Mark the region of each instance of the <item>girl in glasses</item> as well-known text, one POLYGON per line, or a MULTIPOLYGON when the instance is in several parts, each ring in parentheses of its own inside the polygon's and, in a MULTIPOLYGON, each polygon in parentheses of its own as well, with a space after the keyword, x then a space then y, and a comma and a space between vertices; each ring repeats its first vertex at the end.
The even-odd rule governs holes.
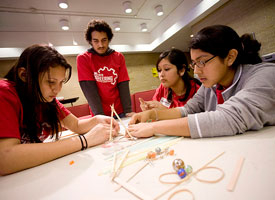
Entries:
POLYGON ((164 52, 160 54, 159 58, 156 65, 159 77, 161 83, 159 87, 153 97, 153 101, 145 101, 142 99, 140 99, 140 106, 143 111, 148 110, 155 108, 160 109, 164 109, 177 107, 184 106, 187 101, 196 93, 200 86, 200 82, 197 80, 192 78, 188 73, 189 69, 188 67, 187 60, 184 53, 180 50, 174 48, 164 52))
POLYGON ((56 98, 61 89, 63 84, 69 80, 71 75, 71 67, 60 53, 48 46, 38 45, 34 45, 24 50, 17 62, 5 77, 5 80, 0 80, 0 108, 1 112, 0 117, 0 175, 5 175, 36 166, 63 156, 104 142, 108 140, 110 132, 110 125, 112 119, 114 124, 113 134, 116 135, 119 129, 118 123, 111 118, 104 116, 98 116, 87 119, 79 120, 64 107, 56 98), (59 134, 62 126, 80 135, 64 139, 58 140, 59 134), (55 142, 42 143, 48 136, 57 138, 55 142))
POLYGON ((258 53, 260 49, 261 44, 250 36, 246 34, 241 37, 230 27, 222 25, 213 25, 205 28, 198 32, 192 39, 190 46, 191 59, 192 61, 191 66, 201 81, 202 85, 194 97, 187 102, 184 107, 165 110, 151 110, 136 114, 130 120, 128 129, 133 136, 138 137, 149 137, 158 134, 189 136, 196 138, 221 136, 232 135, 243 133, 248 130, 258 130, 262 128, 266 125, 275 125, 275 65, 271 63, 263 63, 258 53), (145 122, 151 119, 160 121, 149 123, 136 123, 140 122, 145 122))

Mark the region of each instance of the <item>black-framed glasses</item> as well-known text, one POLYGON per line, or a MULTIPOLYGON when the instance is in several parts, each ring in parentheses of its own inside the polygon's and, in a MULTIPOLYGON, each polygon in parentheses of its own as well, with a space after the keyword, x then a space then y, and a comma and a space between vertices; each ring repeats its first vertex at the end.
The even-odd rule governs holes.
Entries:
POLYGON ((202 68, 206 66, 204 65, 211 60, 216 57, 216 55, 207 60, 206 61, 202 60, 195 62, 196 61, 191 62, 189 66, 190 66, 190 68, 194 69, 196 65, 198 68, 202 68))

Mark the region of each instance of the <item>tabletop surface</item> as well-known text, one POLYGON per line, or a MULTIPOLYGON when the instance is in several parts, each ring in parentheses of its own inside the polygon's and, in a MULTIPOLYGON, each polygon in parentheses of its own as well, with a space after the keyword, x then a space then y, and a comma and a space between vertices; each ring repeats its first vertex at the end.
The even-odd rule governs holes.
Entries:
MULTIPOLYGON (((173 185, 167 184, 159 183, 159 176, 164 173, 169 172, 173 172, 172 163, 176 158, 181 158, 187 164, 191 165, 194 170, 199 169, 209 161, 224 151, 225 153, 210 165, 217 167, 223 170, 225 175, 221 181, 213 184, 200 182, 193 177, 183 183, 167 194, 159 199, 167 199, 172 192, 184 188, 193 192, 195 198, 200 200, 205 199, 241 200, 245 199, 254 200, 264 199, 265 200, 275 200, 275 126, 268 126, 259 131, 250 131, 243 134, 230 137, 223 137, 196 139, 169 137, 145 139, 127 142, 123 140, 108 147, 108 145, 102 145, 72 154, 55 160, 39 166, 6 176, 0 177, 0 199, 111 199, 140 199, 123 188, 115 192, 118 185, 110 180, 110 173, 113 163, 112 157, 114 152, 123 153, 125 149, 130 149, 129 157, 131 153, 135 159, 122 169, 118 175, 119 179, 126 180, 139 168, 144 165, 145 161, 141 158, 142 150, 148 151, 164 144, 168 144, 175 152, 175 156, 166 156, 162 159, 157 160, 148 165, 135 176, 128 184, 147 195, 153 199, 173 185), (226 189, 234 171, 235 166, 240 157, 244 157, 244 163, 240 175, 233 192, 230 192, 226 189)), ((220 176, 216 170, 202 171, 200 176, 208 178, 220 176)), ((191 196, 187 193, 180 193, 172 199, 191 199, 191 196)), ((172 175, 166 179, 180 181, 177 175, 172 175)))

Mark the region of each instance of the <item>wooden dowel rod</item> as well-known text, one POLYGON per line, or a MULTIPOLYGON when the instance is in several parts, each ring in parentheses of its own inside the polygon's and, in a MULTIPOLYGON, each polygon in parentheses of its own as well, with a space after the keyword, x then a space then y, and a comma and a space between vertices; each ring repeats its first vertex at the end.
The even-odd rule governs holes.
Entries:
POLYGON ((112 141, 113 137, 112 139, 112 129, 113 115, 113 109, 114 111, 113 107, 114 103, 111 107, 111 121, 110 130, 109 141, 112 141))
POLYGON ((122 159, 121 159, 119 164, 117 168, 115 170, 111 178, 112 181, 116 176, 117 174, 117 172, 120 168, 127 157, 128 153, 129 153, 129 149, 128 148, 122 157, 122 159))
MULTIPOLYGON (((150 163, 148 162, 147 162, 139 168, 135 173, 132 173, 134 174, 125 181, 128 182, 133 178, 143 169, 150 163)), ((115 192, 119 190, 122 186, 120 185, 116 190, 115 188, 115 192)))
POLYGON ((123 187, 128 191, 133 194, 137 197, 144 200, 152 200, 152 198, 148 196, 134 187, 132 186, 128 183, 124 181, 117 177, 113 180, 117 183, 123 187))
POLYGON ((227 187, 227 190, 231 192, 233 191, 237 182, 241 169, 243 165, 244 159, 244 157, 241 157, 237 162, 235 169, 229 183, 227 187))
POLYGON ((114 174, 116 169, 115 169, 117 158, 117 154, 115 151, 113 158, 113 164, 112 169, 111 176, 112 178, 114 174))

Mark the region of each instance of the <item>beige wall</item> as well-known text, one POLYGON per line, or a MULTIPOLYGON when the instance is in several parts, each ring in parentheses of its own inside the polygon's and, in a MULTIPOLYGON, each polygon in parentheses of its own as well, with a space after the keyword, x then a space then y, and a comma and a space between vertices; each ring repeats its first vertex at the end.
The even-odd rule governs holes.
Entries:
POLYGON ((159 56, 159 53, 144 53, 142 54, 125 54, 125 58, 126 64, 130 79, 130 90, 131 94, 137 92, 147 90, 155 89, 159 86, 160 82, 158 77, 153 77, 151 69, 155 67, 157 60, 159 56))
POLYGON ((259 54, 264 55, 270 53, 275 52, 275 0, 231 0, 217 10, 210 14, 199 22, 192 26, 193 33, 197 32, 204 27, 209 25, 220 24, 227 25, 235 29, 240 36, 245 33, 249 33, 254 32, 257 40, 263 45, 259 54))

